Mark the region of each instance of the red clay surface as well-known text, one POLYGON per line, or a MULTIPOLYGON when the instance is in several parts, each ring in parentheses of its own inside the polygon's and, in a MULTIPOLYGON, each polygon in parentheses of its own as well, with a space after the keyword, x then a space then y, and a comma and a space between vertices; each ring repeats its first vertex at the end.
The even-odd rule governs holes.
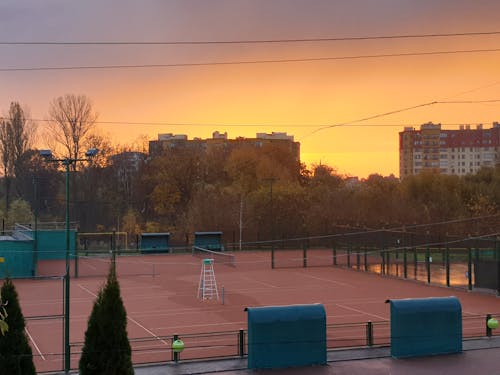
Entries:
MULTIPOLYGON (((328 324, 336 324, 328 332, 328 347, 364 344, 365 325, 338 327, 337 324, 375 322, 375 343, 389 343, 389 305, 384 302, 388 299, 457 296, 461 303, 464 320, 463 337, 484 335, 485 327, 484 318, 487 313, 500 315, 500 299, 495 296, 429 285, 334 267, 288 268, 271 270, 269 252, 247 252, 236 254, 237 267, 215 264, 215 273, 221 297, 224 288, 224 301, 201 301, 196 297, 201 268, 201 260, 190 255, 155 255, 118 257, 117 267, 121 290, 128 316, 128 332, 133 348, 134 363, 171 360, 170 335, 179 334, 187 346, 181 358, 237 355, 237 330, 247 328, 247 318, 244 307, 255 306, 321 303, 325 306, 328 324), (188 335, 212 332, 227 332, 214 336, 188 335)), ((98 290, 103 285, 108 264, 104 258, 79 261, 80 278, 71 278, 70 340, 72 344, 72 368, 77 368, 81 346, 75 344, 83 342, 88 318, 98 290), (82 276, 99 273, 104 276, 82 276)), ((62 370, 63 321, 59 319, 28 319, 27 324, 38 372, 62 370)), ((14 280, 25 317, 59 315, 63 314, 63 280, 14 280)), ((60 261, 47 261, 40 264, 40 274, 51 275, 64 273, 64 264, 60 261)))

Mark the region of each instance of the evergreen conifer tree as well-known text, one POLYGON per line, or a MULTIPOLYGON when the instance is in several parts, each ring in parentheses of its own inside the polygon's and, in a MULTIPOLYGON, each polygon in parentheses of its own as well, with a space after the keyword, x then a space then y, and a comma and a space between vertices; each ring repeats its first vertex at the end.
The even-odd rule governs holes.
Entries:
POLYGON ((119 284, 113 266, 109 273, 106 284, 99 292, 88 321, 88 326, 85 335, 85 341, 79 364, 80 375, 134 375, 131 357, 131 349, 126 328, 127 322, 126 313, 120 293, 119 284))
POLYGON ((6 303, 5 310, 7 314, 5 321, 8 325, 8 331, 4 332, 4 335, 0 335, 0 375, 26 375, 37 374, 34 366, 32 352, 25 330, 25 321, 20 306, 17 292, 14 285, 8 277, 2 285, 0 292, 2 301, 6 303))

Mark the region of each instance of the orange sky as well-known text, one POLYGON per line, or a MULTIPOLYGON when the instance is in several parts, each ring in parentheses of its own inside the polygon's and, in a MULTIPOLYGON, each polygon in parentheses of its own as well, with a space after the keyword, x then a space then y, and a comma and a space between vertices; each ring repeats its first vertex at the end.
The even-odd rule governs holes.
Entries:
MULTIPOLYGON (((51 98, 67 93, 86 94, 92 99, 101 121, 153 122, 207 125, 98 125, 104 133, 109 133, 116 142, 129 143, 142 134, 156 140, 157 133, 181 133, 193 137, 210 137, 214 130, 227 131, 230 138, 238 136, 254 137, 257 132, 283 131, 293 135, 301 143, 302 159, 308 163, 327 163, 343 174, 364 177, 372 173, 398 175, 398 133, 405 125, 418 126, 427 120, 444 124, 483 123, 489 128, 492 121, 500 121, 500 104, 437 104, 358 123, 353 120, 434 101, 500 99, 500 52, 439 55, 270 64, 253 64, 143 69, 0 72, 0 111, 5 113, 11 100, 18 100, 29 108, 33 118, 45 118, 51 98), (313 132, 324 125, 347 123, 347 125, 313 132)), ((0 34, 3 41, 85 41, 232 40, 337 37, 495 31, 500 5, 495 1, 481 1, 443 0, 437 5, 430 1, 381 0, 376 8, 371 0, 358 0, 341 5, 326 1, 262 2, 216 0, 210 5, 194 1, 146 2, 141 8, 126 0, 122 9, 97 8, 99 3, 92 1, 74 5, 58 0, 50 0, 45 8, 32 1, 10 2, 0 5, 0 16, 8 14, 8 22, 0 22, 0 34), (12 33, 9 23, 32 20, 22 32, 12 33), (63 16, 65 12, 82 15, 72 23, 63 16), (50 20, 41 16, 52 9, 50 20), (88 17, 96 17, 89 29, 88 17)), ((434 38, 314 43, 195 46, 0 46, 0 68, 54 66, 84 66, 285 59, 500 48, 500 35, 476 37, 434 38)))

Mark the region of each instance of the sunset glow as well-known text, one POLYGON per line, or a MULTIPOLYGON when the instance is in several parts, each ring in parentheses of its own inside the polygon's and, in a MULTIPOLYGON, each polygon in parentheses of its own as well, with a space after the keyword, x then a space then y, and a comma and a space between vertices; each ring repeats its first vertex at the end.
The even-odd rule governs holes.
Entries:
MULTIPOLYGON (((500 103, 463 103, 500 98, 497 94, 500 84, 500 51, 475 52, 471 50, 500 48, 500 34, 493 35, 305 43, 214 45, 37 46, 0 45, 1 68, 131 65, 225 62, 254 62, 249 64, 176 67, 23 71, 0 71, 0 112, 5 113, 11 101, 16 100, 30 109, 33 119, 45 119, 50 99, 66 93, 85 94, 92 99, 101 121, 124 124, 98 124, 101 131, 110 135, 115 143, 130 143, 143 134, 155 140, 158 133, 173 133, 205 138, 211 137, 212 131, 228 132, 228 137, 254 137, 257 132, 287 132, 301 143, 302 160, 308 164, 329 164, 342 174, 363 177, 373 173, 398 175, 398 133, 405 126, 418 126, 425 122, 442 123, 444 128, 457 128, 459 124, 491 123, 500 120, 500 103), (366 121, 358 120, 434 101, 458 101, 462 103, 434 104, 366 121), (306 59, 343 56, 341 60, 269 63, 255 63, 262 60, 306 59), (365 58, 370 55, 423 53, 451 51, 445 54, 365 58), (335 124, 343 126, 320 129, 335 124)), ((190 2, 148 3, 140 8, 132 2, 124 2, 123 9, 109 9, 93 1, 72 5, 55 0, 49 3, 56 9, 50 26, 43 21, 46 10, 32 1, 10 2, 0 5, 0 14, 13 14, 0 23, 2 41, 124 41, 252 40, 400 35, 494 31, 500 6, 497 1, 482 1, 471 8, 468 1, 417 2, 383 1, 375 8, 369 0, 359 0, 339 6, 330 1, 294 2, 295 9, 284 2, 242 1, 230 2, 221 0, 193 7, 190 2), (64 11, 82 15, 82 19, 74 22, 66 34, 69 20, 63 19, 64 11), (21 33, 11 25, 35 18, 21 33), (94 27, 83 21, 91 13, 94 27), (132 13, 135 21, 129 23, 132 13)))

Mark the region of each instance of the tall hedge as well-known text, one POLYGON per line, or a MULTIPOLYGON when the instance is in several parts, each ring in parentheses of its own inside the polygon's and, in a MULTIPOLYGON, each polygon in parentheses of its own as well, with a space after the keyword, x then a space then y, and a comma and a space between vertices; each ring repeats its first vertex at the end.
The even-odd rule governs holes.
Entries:
POLYGON ((11 280, 6 278, 2 286, 0 292, 2 302, 7 304, 5 308, 7 315, 5 320, 8 325, 8 330, 2 335, 0 335, 0 375, 27 375, 36 374, 32 352, 25 330, 25 320, 20 307, 18 295, 15 287, 11 280))
POLYGON ((120 293, 120 289, 116 274, 113 268, 111 268, 106 282, 99 292, 88 321, 88 326, 85 335, 85 341, 79 364, 80 375, 130 375, 134 374, 131 357, 131 347, 129 342, 126 328, 127 322, 126 313, 120 293))

